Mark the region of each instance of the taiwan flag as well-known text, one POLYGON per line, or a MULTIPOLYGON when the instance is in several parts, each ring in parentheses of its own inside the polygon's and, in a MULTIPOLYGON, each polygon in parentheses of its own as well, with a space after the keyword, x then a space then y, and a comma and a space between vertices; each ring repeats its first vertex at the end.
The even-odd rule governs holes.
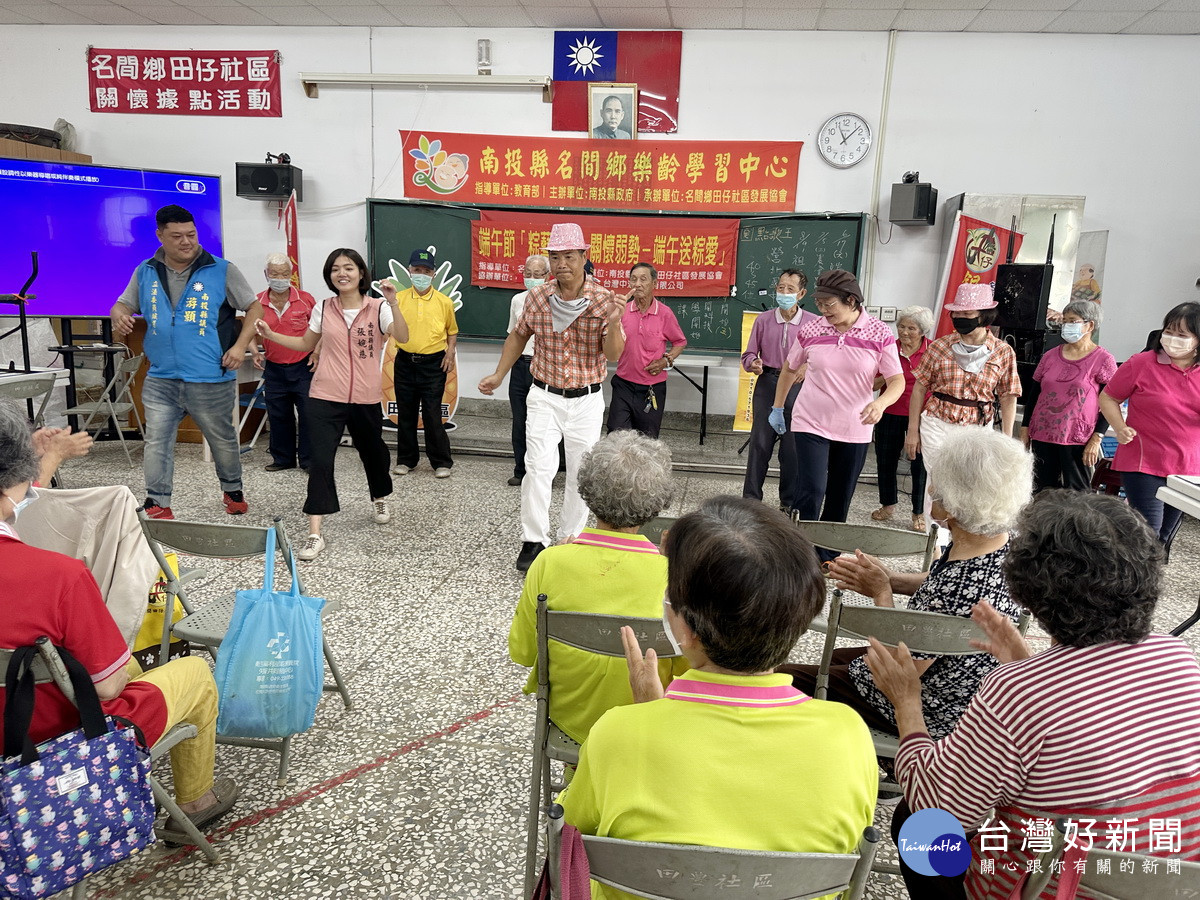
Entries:
POLYGON ((643 133, 672 133, 678 130, 678 102, 682 31, 556 31, 554 39, 552 129, 556 131, 587 131, 589 123, 588 104, 588 82, 636 83, 638 88, 637 131, 643 133))

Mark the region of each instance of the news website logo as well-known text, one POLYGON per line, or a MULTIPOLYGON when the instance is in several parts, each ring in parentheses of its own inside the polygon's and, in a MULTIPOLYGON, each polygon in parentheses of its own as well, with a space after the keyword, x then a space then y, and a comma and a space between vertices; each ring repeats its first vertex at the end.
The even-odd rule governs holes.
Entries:
POLYGON ((971 859, 971 852, 963 827, 955 817, 946 811, 938 808, 929 808, 914 812, 901 827, 898 844, 900 855, 904 862, 915 871, 926 876, 958 876, 967 870, 971 859))

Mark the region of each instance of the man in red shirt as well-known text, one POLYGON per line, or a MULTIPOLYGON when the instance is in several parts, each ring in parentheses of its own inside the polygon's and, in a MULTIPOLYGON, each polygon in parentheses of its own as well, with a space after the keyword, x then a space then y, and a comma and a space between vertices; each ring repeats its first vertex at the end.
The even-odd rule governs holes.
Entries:
POLYGON ((525 572, 540 552, 551 543, 549 520, 551 488, 557 469, 559 439, 564 441, 566 453, 566 484, 558 534, 560 539, 578 534, 587 522, 588 510, 578 492, 577 477, 580 459, 600 437, 604 406, 602 387, 609 361, 618 362, 625 346, 621 321, 626 307, 611 292, 585 276, 589 245, 577 223, 554 224, 547 248, 553 281, 531 288, 521 316, 506 341, 496 371, 479 382, 479 391, 488 397, 499 387, 533 335, 537 335, 530 367, 534 386, 528 397, 526 476, 522 482, 522 521, 523 545, 515 566, 525 572))
MULTIPOLYGON (((272 462, 264 468, 270 473, 295 468, 298 460, 301 469, 308 470, 309 446, 306 419, 306 406, 312 374, 310 353, 288 349, 272 340, 265 343, 265 364, 256 354, 255 363, 263 368, 267 414, 270 427, 269 446, 272 462)), ((273 331, 290 336, 303 337, 316 301, 312 296, 291 284, 293 266, 286 254, 274 253, 267 257, 265 273, 269 288, 257 295, 263 318, 273 331)))

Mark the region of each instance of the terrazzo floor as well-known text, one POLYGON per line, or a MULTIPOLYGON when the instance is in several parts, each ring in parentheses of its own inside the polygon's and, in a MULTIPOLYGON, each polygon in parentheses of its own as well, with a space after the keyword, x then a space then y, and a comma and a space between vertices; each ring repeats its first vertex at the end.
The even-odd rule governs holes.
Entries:
MULTIPOLYGON (((341 600, 341 610, 326 621, 326 635, 353 692, 355 707, 346 711, 335 693, 325 695, 312 730, 296 739, 287 787, 275 786, 276 754, 220 745, 216 770, 239 780, 243 793, 235 809, 212 833, 222 860, 211 866, 192 848, 155 847, 89 881, 89 898, 395 898, 399 900, 512 900, 520 896, 525 807, 534 704, 519 693, 526 673, 507 659, 506 633, 522 579, 512 566, 519 547, 519 488, 506 486, 512 459, 459 454, 451 479, 435 480, 427 463, 396 481, 393 522, 383 527, 371 522, 364 480, 354 451, 342 450, 336 467, 345 511, 326 520, 327 552, 301 569, 307 593, 341 600)), ((239 521, 264 525, 281 515, 295 541, 307 533, 301 507, 306 479, 300 470, 266 474, 265 440, 243 457, 249 514, 239 521)), ((1200 525, 1188 519, 1176 542, 1157 625, 1168 630, 1194 610, 1200 574, 1200 525)), ((177 517, 225 522, 214 472, 196 445, 179 445, 173 506, 177 517)), ((72 462, 64 472, 71 487, 125 482, 142 499, 142 471, 128 467, 118 445, 100 444, 89 458, 72 462)), ((261 582, 261 561, 204 561, 210 576, 190 593, 200 603, 261 582)), ((669 514, 678 516, 714 494, 740 493, 741 475, 678 472, 678 493, 669 514)), ((712 463, 737 467, 739 436, 720 434, 700 454, 712 463)), ((664 435, 682 462, 697 449, 695 429, 686 424, 664 435)), ((876 501, 872 484, 861 483, 849 520, 865 522, 876 501)), ((888 876, 872 876, 868 898, 903 898, 903 888, 888 876)), ((795 661, 816 662, 822 635, 805 635, 792 655, 795 661)), ((507 433, 497 420, 490 428, 464 426, 452 441, 468 442, 468 432, 507 433)), ((889 811, 877 816, 886 833, 889 811)), ((1188 635, 1195 646, 1199 627, 1188 635)))

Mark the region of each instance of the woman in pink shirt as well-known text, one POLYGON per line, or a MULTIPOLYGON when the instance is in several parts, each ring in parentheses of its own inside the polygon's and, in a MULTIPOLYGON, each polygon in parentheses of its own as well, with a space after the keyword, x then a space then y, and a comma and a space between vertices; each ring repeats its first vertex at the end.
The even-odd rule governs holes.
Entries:
POLYGON ((1119 446, 1113 464, 1113 470, 1121 472, 1122 482, 1129 504, 1140 512, 1165 546, 1169 546, 1183 514, 1155 497, 1169 475, 1200 475, 1200 304, 1186 301, 1167 312, 1156 350, 1136 354, 1122 365, 1100 396, 1100 409, 1115 432, 1119 446), (1128 417, 1122 415, 1120 403, 1129 400, 1128 417))

